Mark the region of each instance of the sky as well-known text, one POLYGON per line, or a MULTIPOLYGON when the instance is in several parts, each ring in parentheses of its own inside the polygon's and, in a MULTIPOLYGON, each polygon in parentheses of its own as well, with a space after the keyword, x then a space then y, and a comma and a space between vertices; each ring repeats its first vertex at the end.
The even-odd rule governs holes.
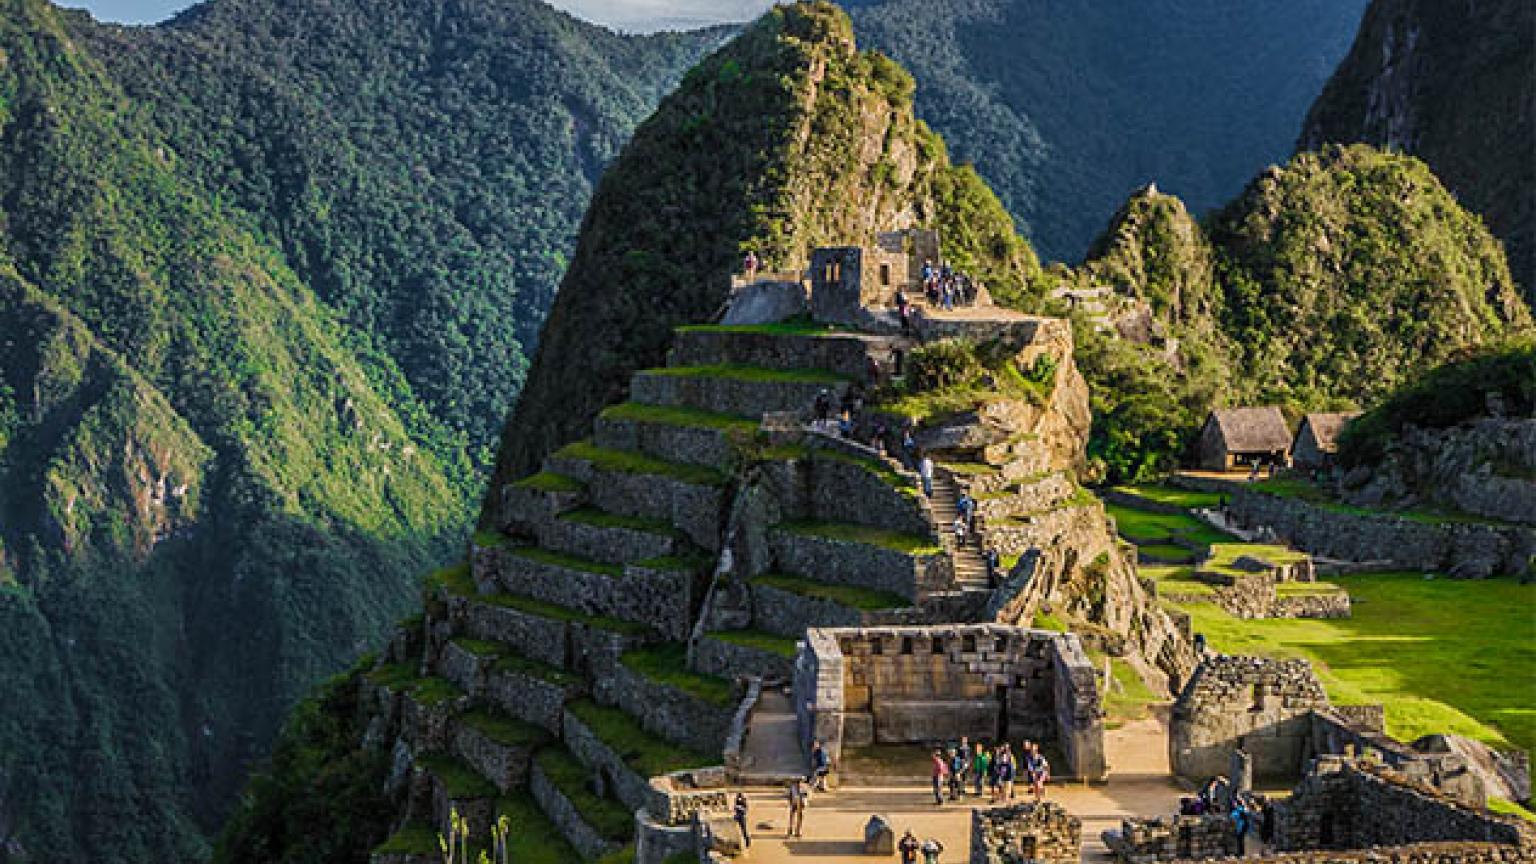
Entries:
MULTIPOLYGON (((771 5, 772 0, 549 0, 554 6, 564 9, 581 18, 627 32, 650 32, 666 29, 685 29, 725 22, 738 22, 752 19, 771 5)), ((186 0, 59 0, 60 5, 85 8, 100 20, 129 24, 157 23, 192 4, 186 0)))

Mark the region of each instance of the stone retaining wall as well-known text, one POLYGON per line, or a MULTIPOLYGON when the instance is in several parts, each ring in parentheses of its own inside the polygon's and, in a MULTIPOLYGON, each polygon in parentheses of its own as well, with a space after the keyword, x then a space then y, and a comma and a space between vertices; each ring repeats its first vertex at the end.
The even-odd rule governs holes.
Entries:
MULTIPOLYGON (((1243 864, 1531 864, 1536 861, 1536 854, 1529 849, 1493 844, 1469 843, 1430 843, 1407 846, 1377 847, 1366 850, 1296 852, 1244 857, 1243 864)), ((1232 859, 1222 858, 1224 864, 1232 859)))
POLYGON ((973 864, 1076 864, 1081 860, 1081 821, 1053 802, 1031 803, 1006 807, 972 809, 971 851, 969 861, 973 864))
POLYGON ((566 668, 569 657, 565 621, 546 618, 524 611, 473 598, 451 598, 450 603, 450 614, 458 623, 458 629, 472 638, 494 641, 514 646, 526 657, 557 667, 566 668))
POLYGON ((673 535, 609 525, 598 525, 558 517, 539 526, 538 544, 550 550, 615 564, 677 554, 683 545, 680 537, 673 535))
POLYGON ((524 785, 528 780, 532 751, 531 745, 510 745, 494 740, 479 730, 459 720, 454 724, 451 751, 504 793, 524 785))
POLYGON ((661 738, 704 754, 719 754, 723 750, 737 703, 722 706, 697 697, 676 688, 652 680, 620 663, 613 668, 612 674, 595 681, 595 694, 600 702, 618 707, 633 717, 644 729, 661 738))
POLYGON ((700 426, 689 426, 624 418, 600 416, 596 421, 594 439, 598 446, 611 449, 640 452, 666 460, 716 468, 732 465, 736 459, 740 442, 725 430, 700 426))
POLYGON ((864 380, 868 369, 868 358, 872 353, 889 370, 891 350, 888 341, 852 335, 813 335, 685 330, 676 334, 668 358, 669 365, 679 366, 705 366, 734 363, 780 369, 823 369, 852 379, 864 380))
POLYGON ((906 494, 865 466, 839 458, 840 449, 828 444, 821 444, 829 453, 816 455, 810 462, 810 512, 816 521, 861 524, 912 535, 931 537, 933 529, 924 500, 914 484, 912 494, 906 494))
POLYGON ((694 825, 669 825, 655 821, 648 812, 643 810, 636 813, 636 850, 634 864, 662 864, 675 855, 690 853, 698 855, 698 840, 694 825))
POLYGON ((725 487, 689 483, 659 474, 643 474, 612 471, 593 471, 588 493, 594 505, 606 512, 634 517, 665 519, 698 546, 707 550, 718 550, 720 543, 720 515, 724 501, 725 487))
POLYGON ((1509 817, 1501 817, 1461 806, 1424 788, 1416 787, 1356 761, 1338 757, 1320 757, 1315 768, 1287 798, 1277 803, 1275 844, 1281 850, 1302 850, 1322 848, 1362 849, 1377 846, 1395 846, 1426 842, 1463 841, 1496 843, 1531 849, 1536 848, 1536 830, 1509 817))
POLYGON ((1232 751, 1240 746, 1252 756, 1255 777, 1285 777, 1298 775, 1311 751, 1311 712, 1329 707, 1326 695, 1306 660, 1272 660, 1263 658, 1219 655, 1206 658, 1198 667, 1174 704, 1169 738, 1170 762, 1173 772, 1199 781, 1228 772, 1232 751))
POLYGON ((1051 510, 1077 493, 1077 487, 1066 474, 1055 472, 1040 477, 1027 479, 1016 487, 1008 489, 1006 494, 996 497, 977 497, 976 517, 988 523, 1051 510))
POLYGON ((508 592, 590 614, 617 618, 647 624, 673 640, 686 639, 691 630, 699 578, 694 572, 627 565, 619 576, 545 562, 509 553, 492 556, 477 553, 473 560, 477 582, 483 579, 508 592))
POLYGON ((537 526, 554 518, 560 513, 578 507, 585 499, 585 491, 547 491, 510 484, 501 486, 500 505, 498 509, 499 526, 506 533, 530 536, 536 532, 537 526))
POLYGON ((1313 555, 1359 562, 1387 561, 1400 568, 1442 572, 1476 578, 1497 574, 1522 573, 1531 555, 1536 554, 1536 527, 1471 523, 1425 523, 1387 515, 1360 515, 1326 509, 1295 499, 1277 497, 1241 487, 1233 491, 1228 512, 1237 524, 1251 531, 1266 526, 1286 542, 1313 555))
POLYGON ((703 410, 746 417, 759 417, 768 412, 791 412, 807 416, 811 412, 816 397, 823 388, 832 391, 835 405, 849 385, 845 382, 821 383, 794 381, 759 381, 734 378, 653 373, 641 371, 631 378, 630 398, 634 401, 650 405, 695 407, 703 410))
POLYGON ((953 580, 950 560, 941 552, 917 556, 879 546, 787 531, 778 528, 769 535, 772 551, 781 571, 794 574, 811 574, 819 581, 850 585, 888 592, 915 601, 924 593, 949 589, 953 580))
POLYGON ((660 804, 657 812, 666 812, 665 801, 655 797, 648 778, 642 777, 627 765, 621 758, 574 714, 568 711, 564 715, 562 739, 566 747, 583 764, 603 777, 607 792, 631 810, 638 810, 660 804))
POLYGON ((486 682, 485 698, 505 714, 543 728, 555 735, 560 734, 565 703, 579 696, 585 690, 581 683, 558 684, 534 675, 512 670, 497 670, 493 668, 486 682))
POLYGON ((788 681, 794 677, 795 660, 775 653, 732 643, 705 634, 694 646, 693 667, 700 673, 728 679, 751 676, 788 681))
POLYGON ((530 792, 542 811, 584 859, 589 860, 601 857, 616 850, 620 845, 604 838, 584 820, 575 806, 555 784, 549 780, 540 766, 535 763, 531 769, 528 786, 530 792))
POLYGON ((1239 853, 1231 818, 1223 813, 1199 816, 1175 816, 1146 819, 1123 819, 1119 833, 1109 845, 1121 862, 1135 862, 1225 858, 1239 853))
POLYGON ((749 584, 752 600, 752 621, 756 629, 791 638, 798 638, 807 627, 856 627, 865 624, 867 620, 865 613, 832 601, 803 595, 764 584, 754 582, 749 584))
POLYGON ((1329 594, 1301 595, 1277 597, 1272 603, 1269 617, 1274 618, 1341 619, 1352 617, 1352 600, 1345 591, 1329 594))

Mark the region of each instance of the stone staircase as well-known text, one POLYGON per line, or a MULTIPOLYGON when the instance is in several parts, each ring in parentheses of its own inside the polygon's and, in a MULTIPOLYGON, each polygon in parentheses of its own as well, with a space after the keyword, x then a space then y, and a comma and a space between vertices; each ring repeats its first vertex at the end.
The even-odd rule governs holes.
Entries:
POLYGON ((967 591, 991 591, 985 561, 982 555, 982 540, 977 532, 968 533, 965 544, 958 543, 953 527, 958 515, 958 500, 960 492, 952 472, 936 467, 933 483, 933 494, 930 499, 931 511, 935 529, 943 540, 944 546, 951 559, 957 587, 967 591))

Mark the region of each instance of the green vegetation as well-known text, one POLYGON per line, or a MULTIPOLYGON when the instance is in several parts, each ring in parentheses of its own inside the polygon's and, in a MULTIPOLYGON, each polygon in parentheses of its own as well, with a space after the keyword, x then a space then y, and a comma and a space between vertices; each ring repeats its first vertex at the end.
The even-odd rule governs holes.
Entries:
POLYGON ((644 370, 646 374, 670 377, 713 378, 758 383, 824 384, 831 385, 842 383, 848 379, 830 371, 815 369, 781 369, 740 364, 717 364, 705 366, 674 366, 644 370))
POLYGON ((979 345, 959 340, 943 340, 923 345, 909 353, 905 377, 889 391, 878 395, 876 408, 908 417, 923 424, 974 409, 987 402, 1003 398, 1024 400, 1036 405, 1044 405, 1055 386, 1056 364, 1048 355, 1041 355, 1027 368, 1020 366, 1016 354, 997 341, 979 345))
MULTIPOLYGON (((1114 503, 1105 503, 1106 511, 1114 518, 1118 532, 1121 536, 1143 548, 1168 545, 1176 538, 1200 547, 1232 541, 1231 536, 1210 526, 1193 516, 1177 513, 1166 513, 1137 509, 1114 503)), ((1189 549, 1179 549, 1187 554, 1189 549)))
POLYGON ((512 746, 531 746, 536 745, 548 739, 549 735, 544 729, 510 717, 484 709, 477 709, 461 715, 459 721, 481 733, 491 740, 503 745, 512 746))
POLYGON ((416 668, 407 664, 388 664, 379 666, 367 672, 365 677, 372 683, 395 690, 402 690, 414 684, 417 680, 416 668))
POLYGON ((579 683, 580 677, 561 668, 508 651, 500 655, 492 666, 493 672, 504 673, 516 673, 538 678, 557 685, 563 686, 579 683))
POLYGON ((674 688, 711 704, 728 708, 735 702, 735 689, 731 681, 691 671, 687 666, 687 647, 681 643, 668 642, 655 646, 628 651, 621 655, 620 662, 629 669, 652 681, 674 688))
POLYGON ((515 609, 536 616, 553 620, 580 623, 617 633, 628 635, 642 635, 650 632, 648 627, 642 624, 604 616, 589 615, 566 607, 518 595, 506 594, 480 595, 478 600, 507 608, 515 609))
POLYGON ((852 523, 806 522, 786 522, 778 526, 779 530, 798 535, 848 542, 860 543, 916 556, 940 554, 943 550, 930 539, 914 535, 904 534, 852 523))
POLYGON ((1424 428, 1448 428, 1466 420, 1486 415, 1490 397, 1494 396, 1502 401, 1507 416, 1530 416, 1536 413, 1536 341, 1444 365, 1427 372, 1348 425, 1340 437, 1339 462, 1346 467, 1379 462, 1385 454, 1388 444, 1409 424, 1424 428))
POLYGON ((412 822, 403 826, 372 851, 376 855, 394 854, 417 855, 434 855, 439 853, 438 832, 428 823, 412 822))
POLYGON ((910 497, 915 497, 921 494, 915 476, 899 472, 888 463, 879 459, 850 453, 830 448, 821 448, 813 451, 813 458, 839 462, 860 467, 873 474, 894 489, 910 497))
POLYGON ((797 654, 796 640, 786 637, 762 631, 748 629, 744 630, 712 631, 710 637, 729 643, 778 655, 792 660, 797 654))
POLYGON ((508 545, 511 541, 510 537, 502 531, 481 529, 474 532, 472 538, 474 545, 480 548, 497 548, 508 545))
POLYGON ((714 562, 713 558, 702 553, 697 555, 687 556, 678 555, 653 557, 634 562, 634 566, 655 570, 664 570, 694 572, 699 572, 711 567, 714 562))
MULTIPOLYGON (((621 848, 597 860, 596 864, 634 864, 636 853, 636 847, 632 844, 621 848)), ((668 856, 667 862, 678 856, 668 856)), ((686 856, 687 853, 678 853, 686 856)))
POLYGON ((571 477, 546 470, 529 476, 512 484, 516 487, 544 492, 578 492, 583 491, 585 487, 583 483, 571 477))
POLYGON ((1208 509, 1216 507, 1224 496, 1219 493, 1184 489, 1171 486, 1147 484, 1116 487, 1116 491, 1137 497, 1154 503, 1174 506, 1186 509, 1208 509))
POLYGON ((670 523, 663 520, 621 515, 592 508, 583 508, 561 513, 559 518, 574 522, 601 527, 643 532, 667 536, 677 536, 677 533, 670 523))
POLYGON ((1089 658, 1096 670, 1103 670, 1109 664, 1111 679, 1104 684, 1102 701, 1105 714, 1105 728, 1115 729, 1148 716, 1150 704, 1161 700, 1127 662, 1096 652, 1089 652, 1089 658))
POLYGON ((634 835, 634 817, 630 810, 617 802, 594 794, 590 788, 591 774, 570 752, 561 747, 548 747, 535 754, 534 759, 545 776, 573 805, 583 820, 605 839, 621 843, 629 841, 634 835))
POLYGON ((728 478, 716 469, 684 463, 667 461, 634 451, 615 450, 598 447, 586 441, 566 445, 554 454, 554 458, 589 461, 597 470, 616 473, 653 475, 666 477, 680 482, 698 485, 723 486, 728 478))
POLYGON ((545 815, 529 794, 520 793, 499 799, 496 806, 496 817, 506 816, 510 823, 508 858, 517 864, 569 864, 581 858, 563 837, 558 829, 545 815))
POLYGON ((453 644, 478 657, 485 658, 499 657, 505 649, 501 643, 485 640, 459 636, 450 640, 453 644))
POLYGON ((760 423, 754 419, 684 407, 659 406, 630 402, 626 402, 604 409, 601 416, 605 418, 663 425, 715 430, 738 435, 749 436, 755 433, 760 423))
POLYGON ((910 607, 912 602, 898 595, 852 586, 819 582, 812 579, 797 576, 780 574, 763 574, 752 579, 755 584, 764 585, 808 597, 829 601, 853 609, 867 611, 910 607))
POLYGON ((472 768, 457 758, 439 754, 420 755, 416 760, 416 765, 436 778, 451 799, 479 799, 496 797, 497 791, 495 786, 472 768))
POLYGON ((417 701, 423 705, 430 706, 438 705, 450 701, 462 699, 465 695, 456 685, 444 679, 436 677, 426 677, 419 680, 417 684, 410 692, 417 701))
POLYGON ((1193 627, 1221 652, 1309 658, 1332 698, 1341 704, 1385 703, 1388 732, 1407 741, 1434 732, 1461 734, 1500 746, 1529 748, 1536 744, 1536 718, 1514 682, 1527 680, 1536 655, 1531 639, 1530 611, 1536 587, 1507 580, 1459 581, 1442 578, 1428 579, 1418 572, 1341 576, 1337 582, 1354 600, 1351 619, 1238 620, 1207 603, 1178 605, 1192 615, 1193 627))
POLYGON ((811 336, 821 336, 835 333, 836 329, 831 325, 816 322, 807 317, 798 317, 783 321, 751 325, 685 325, 675 328, 676 333, 758 334, 763 335, 811 336))
POLYGON ((709 766, 711 758, 670 744, 655 737, 641 728, 633 718, 619 709, 600 706, 587 698, 570 703, 566 708, 624 760, 625 764, 643 777, 657 776, 679 770, 709 766))
POLYGON ((514 556, 538 563, 571 570, 594 573, 612 578, 623 577, 623 568, 619 565, 596 561, 542 548, 537 546, 523 546, 512 550, 514 556))
POLYGON ((1307 560, 1307 555, 1284 546, 1265 544, 1213 543, 1208 550, 1208 557, 1200 563, 1200 569, 1225 575, 1241 575, 1246 572, 1235 566, 1237 559, 1243 557, 1249 557, 1279 566, 1297 563, 1307 560))
MULTIPOLYGON (((268 761, 258 767, 226 825, 214 853, 216 860, 261 860, 273 850, 297 843, 294 853, 310 860, 366 864, 370 850, 388 838, 395 811, 392 800, 383 792, 390 769, 390 756, 384 749, 362 747, 364 714, 358 700, 362 665, 349 674, 334 678, 296 706, 278 737, 268 761)), ((420 838, 408 831, 397 838, 401 844, 420 838)))
POLYGON ((428 576, 424 581, 424 587, 430 593, 440 588, 458 596, 473 596, 477 591, 468 561, 461 561, 453 565, 439 569, 428 576))
POLYGON ((1504 815, 1515 816, 1530 822, 1536 822, 1536 813, 1515 802, 1500 798, 1490 797, 1487 801, 1487 807, 1492 812, 1504 815))
POLYGON ((1034 617, 1031 623, 1032 628, 1060 632, 1066 632, 1070 629, 1060 617, 1053 613, 1039 612, 1034 617))

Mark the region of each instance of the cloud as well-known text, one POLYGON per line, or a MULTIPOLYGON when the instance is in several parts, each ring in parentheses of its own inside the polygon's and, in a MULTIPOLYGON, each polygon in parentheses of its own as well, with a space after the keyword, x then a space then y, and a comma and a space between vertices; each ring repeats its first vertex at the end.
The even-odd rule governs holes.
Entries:
POLYGON ((727 22, 742 22, 755 18, 772 5, 772 0, 550 0, 553 5, 581 18, 627 32, 653 32, 659 30, 692 28, 727 22))

